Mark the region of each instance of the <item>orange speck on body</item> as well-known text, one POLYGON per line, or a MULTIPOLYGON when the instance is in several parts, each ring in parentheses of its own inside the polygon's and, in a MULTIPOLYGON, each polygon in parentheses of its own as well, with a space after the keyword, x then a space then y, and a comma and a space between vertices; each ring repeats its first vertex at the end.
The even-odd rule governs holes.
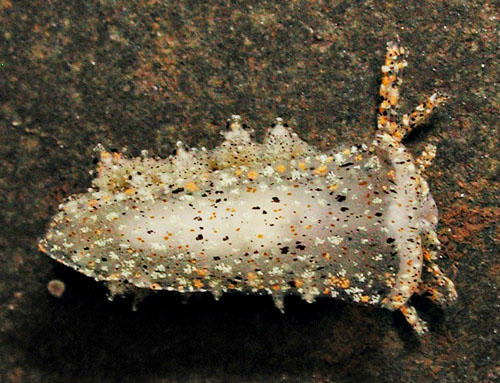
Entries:
POLYGON ((185 184, 185 188, 190 192, 193 192, 198 190, 199 189, 197 185, 194 182, 190 181, 185 184))
POLYGON ((101 160, 103 159, 110 158, 111 156, 111 154, 109 152, 105 151, 103 152, 101 152, 100 155, 101 160))
POLYGON ((350 282, 347 278, 343 277, 338 277, 334 276, 329 279, 330 284, 333 286, 344 289, 348 288, 350 284, 350 282))
POLYGON ((161 287, 158 283, 154 283, 150 285, 150 289, 155 290, 159 290, 161 287))
POLYGON ((258 173, 257 172, 252 170, 248 172, 247 177, 249 180, 253 180, 257 178, 258 177, 258 173))
POLYGON ((321 175, 325 175, 327 170, 327 166, 323 165, 318 166, 313 172, 313 174, 323 176, 321 175))
POLYGON ((197 276, 204 277, 205 277, 207 273, 207 270, 205 269, 196 269, 195 272, 199 275, 197 276))
POLYGON ((256 273, 254 272, 248 272, 247 274, 247 278, 249 281, 253 281, 257 279, 258 277, 256 273))
POLYGON ((392 297, 392 301, 397 302, 399 302, 403 299, 402 298, 401 294, 398 294, 392 297))
POLYGON ((431 253, 427 250, 424 250, 423 253, 424 260, 428 261, 427 262, 431 261, 432 257, 431 253))
POLYGON ((281 164, 277 166, 276 169, 279 173, 283 174, 286 170, 286 167, 283 165, 281 164))

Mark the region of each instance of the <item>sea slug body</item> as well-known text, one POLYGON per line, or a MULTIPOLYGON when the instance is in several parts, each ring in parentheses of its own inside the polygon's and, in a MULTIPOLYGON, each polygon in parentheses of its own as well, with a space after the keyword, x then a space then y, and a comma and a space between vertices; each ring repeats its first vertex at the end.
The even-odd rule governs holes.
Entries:
POLYGON ((322 153, 302 140, 278 118, 261 144, 252 141, 248 130, 243 129, 239 116, 233 116, 224 142, 213 150, 184 148, 179 142, 176 155, 165 159, 147 157, 127 158, 118 153, 109 153, 101 147, 97 175, 89 192, 72 196, 60 206, 60 212, 53 218, 48 232, 39 244, 40 250, 58 261, 100 281, 105 281, 112 295, 143 289, 194 292, 209 291, 216 297, 227 291, 271 295, 278 309, 284 310, 283 298, 287 294, 299 294, 308 302, 324 296, 401 311, 419 335, 426 331, 426 326, 408 301, 413 294, 424 294, 441 305, 451 304, 457 298, 453 282, 441 272, 435 261, 440 247, 435 230, 438 219, 436 206, 423 176, 437 151, 431 144, 415 161, 401 142, 405 135, 427 118, 447 97, 435 93, 411 113, 396 118, 402 69, 406 66, 405 50, 394 43, 388 43, 380 93, 382 100, 378 113, 378 130, 373 142, 322 153))

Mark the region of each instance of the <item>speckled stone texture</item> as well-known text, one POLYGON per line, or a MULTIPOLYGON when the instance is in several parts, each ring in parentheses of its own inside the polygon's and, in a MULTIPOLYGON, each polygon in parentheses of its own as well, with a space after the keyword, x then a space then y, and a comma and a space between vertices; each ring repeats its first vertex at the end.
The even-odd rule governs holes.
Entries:
POLYGON ((91 1, 61 2, 0 0, 0 381, 5 382, 359 382, 497 382, 500 378, 499 309, 500 261, 499 257, 500 93, 498 80, 499 8, 492 1, 409 2, 259 2, 219 3, 174 1, 91 1), (216 302, 208 295, 192 296, 185 305, 180 295, 161 292, 146 299, 133 313, 130 298, 108 303, 103 286, 58 264, 38 252, 36 244, 62 199, 89 187, 96 143, 136 155, 144 148, 156 155, 170 155, 179 139, 189 146, 213 147, 221 141, 220 132, 230 114, 239 113, 259 138, 276 116, 282 116, 305 141, 324 151, 341 141, 348 143, 369 142, 375 131, 380 69, 387 41, 397 38, 410 50, 401 97, 406 112, 436 89, 452 96, 427 125, 405 140, 412 153, 419 153, 429 141, 439 146, 436 160, 428 171, 430 187, 440 211, 439 237, 443 243, 442 269, 455 281, 460 298, 454 307, 443 311, 424 298, 411 301, 430 325, 430 333, 419 341, 400 314, 326 299, 310 305, 297 298, 286 299, 286 315, 279 314, 270 298, 229 295, 216 302), (57 278, 67 285, 62 299, 48 293, 47 283, 57 278))

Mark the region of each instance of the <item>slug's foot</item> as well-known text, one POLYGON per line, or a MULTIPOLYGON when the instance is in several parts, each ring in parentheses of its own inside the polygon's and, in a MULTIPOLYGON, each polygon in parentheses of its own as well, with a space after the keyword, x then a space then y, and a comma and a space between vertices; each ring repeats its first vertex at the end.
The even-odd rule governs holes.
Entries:
MULTIPOLYGON (((432 233, 435 231, 430 231, 425 239, 427 244, 433 251, 424 250, 423 255, 424 263, 420 282, 414 291, 414 293, 427 297, 435 303, 444 308, 453 304, 457 298, 457 293, 454 284, 450 278, 443 273, 435 262, 437 255, 437 249, 439 249, 439 242, 432 233)), ((428 331, 426 323, 418 316, 416 309, 407 302, 403 305, 399 307, 392 307, 400 310, 403 314, 408 322, 420 336, 428 331)))
POLYGON ((422 277, 422 281, 419 285, 419 294, 427 296, 433 301, 442 307, 447 307, 453 304, 457 298, 457 293, 454 284, 449 277, 446 276, 440 269, 437 264, 430 260, 424 266, 422 277))
POLYGON ((400 119, 397 112, 399 105, 400 93, 399 88, 403 81, 402 76, 403 69, 408 65, 405 59, 409 51, 395 42, 389 42, 387 45, 386 58, 382 70, 383 75, 379 93, 382 98, 382 100, 379 106, 377 121, 378 129, 388 134, 398 142, 399 142, 415 128, 423 123, 432 113, 435 108, 447 100, 448 96, 437 92, 433 93, 426 101, 417 106, 411 113, 405 115, 400 119))
POLYGON ((407 303, 402 306, 399 309, 405 317, 407 321, 413 328, 417 333, 417 334, 421 336, 428 332, 428 327, 425 321, 424 321, 419 317, 417 312, 415 308, 407 303))
POLYGON ((432 113, 436 107, 444 103, 449 97, 446 95, 439 92, 435 92, 422 103, 417 106, 412 112, 403 116, 400 127, 399 125, 400 135, 403 137, 407 135, 416 127, 420 125, 427 120, 427 119, 432 113))
POLYGON ((407 62, 405 58, 407 50, 394 42, 389 42, 387 45, 386 58, 382 70, 383 75, 379 93, 382 98, 379 108, 377 121, 378 129, 386 132, 393 136, 398 128, 397 117, 397 109, 399 106, 399 97, 400 99, 399 87, 402 83, 402 79, 401 75, 403 68, 407 66, 407 62))
POLYGON ((436 146, 435 146, 431 144, 427 144, 425 147, 424 151, 417 157, 415 161, 421 173, 421 174, 425 174, 425 170, 431 165, 436 155, 436 150, 437 150, 436 146))

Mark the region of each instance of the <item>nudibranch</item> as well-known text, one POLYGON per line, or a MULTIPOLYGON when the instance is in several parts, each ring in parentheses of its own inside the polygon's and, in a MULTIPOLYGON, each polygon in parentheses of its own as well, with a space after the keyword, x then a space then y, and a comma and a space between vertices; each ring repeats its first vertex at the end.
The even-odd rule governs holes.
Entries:
POLYGON ((378 130, 372 142, 322 153, 302 140, 279 118, 260 143, 252 141, 249 130, 243 128, 239 115, 231 118, 224 142, 214 149, 186 149, 179 142, 176 154, 165 159, 149 157, 145 151, 141 157, 129 158, 117 152, 111 153, 100 147, 100 157, 95 178, 88 192, 71 196, 62 204, 47 233, 39 243, 40 250, 56 260, 108 285, 111 296, 132 291, 165 290, 187 293, 208 291, 217 297, 228 291, 271 295, 278 309, 283 311, 285 294, 298 294, 309 303, 322 296, 401 311, 418 334, 424 333, 428 328, 409 301, 413 294, 421 294, 442 305, 450 304, 457 298, 453 282, 441 272, 436 262, 441 245, 435 232, 439 214, 423 175, 436 154, 436 148, 430 144, 415 160, 402 143, 403 138, 430 115, 434 108, 445 101, 445 96, 435 92, 413 111, 398 118, 397 113, 402 70, 407 65, 405 49, 392 42, 388 44, 380 90, 381 102, 378 112, 378 130))

